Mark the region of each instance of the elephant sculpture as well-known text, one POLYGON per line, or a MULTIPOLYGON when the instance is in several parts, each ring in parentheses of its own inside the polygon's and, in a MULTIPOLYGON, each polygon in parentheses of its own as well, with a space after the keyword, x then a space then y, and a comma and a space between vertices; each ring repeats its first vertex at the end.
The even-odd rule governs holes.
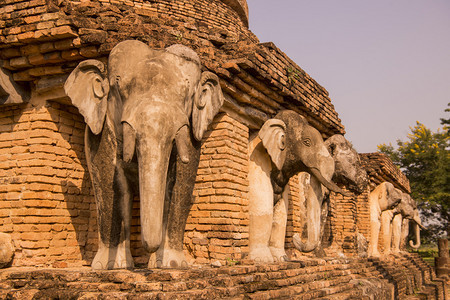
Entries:
POLYGON ((369 195, 370 224, 371 236, 368 251, 368 256, 379 257, 380 255, 378 248, 378 240, 381 227, 384 234, 384 245, 386 250, 390 244, 390 220, 392 219, 393 211, 392 211, 399 203, 402 199, 402 192, 398 189, 394 187, 392 183, 387 182, 383 182, 376 187, 369 195))
POLYGON ((249 186, 249 214, 250 218, 249 233, 249 259, 261 262, 270 262, 287 259, 284 244, 286 230, 289 186, 287 185, 290 178, 300 172, 308 172, 328 189, 342 194, 346 193, 324 176, 331 177, 334 172, 334 160, 327 150, 320 133, 307 122, 305 118, 293 111, 285 110, 280 112, 273 118, 265 122, 258 134, 252 137, 250 143, 249 186))
MULTIPOLYGON (((324 142, 327 149, 334 161, 334 173, 328 172, 322 174, 326 180, 341 184, 347 187, 351 191, 357 194, 363 193, 368 184, 368 176, 360 161, 359 155, 349 142, 341 134, 337 134, 330 137, 324 142)), ((304 186, 304 191, 306 202, 306 218, 305 223, 306 227, 307 239, 304 243, 298 233, 294 234, 293 239, 294 246, 301 252, 310 252, 316 249, 320 243, 326 217, 328 210, 328 202, 323 200, 329 196, 329 190, 324 187, 316 177, 311 177, 308 185, 304 186)))
POLYGON ((406 248, 406 241, 409 233, 410 221, 413 221, 413 226, 415 239, 415 243, 410 239, 409 244, 412 248, 417 249, 420 247, 420 228, 423 228, 417 207, 416 202, 411 198, 409 194, 403 193, 402 199, 398 206, 394 209, 396 214, 393 218, 392 223, 392 244, 391 251, 394 255, 406 248))
POLYGON ((139 41, 128 40, 117 44, 109 54, 107 70, 102 62, 92 59, 81 62, 68 77, 64 89, 87 123, 85 138, 86 157, 97 205, 99 240, 99 247, 91 265, 95 269, 132 268, 134 264, 130 249, 130 227, 133 195, 140 195, 140 215, 142 246, 151 253, 156 253, 156 261, 149 261, 149 266, 177 267, 185 263, 183 251, 183 238, 186 220, 192 203, 192 194, 200 156, 201 140, 208 126, 223 104, 223 95, 216 75, 208 71, 202 72, 200 60, 194 51, 182 45, 174 45, 164 49, 156 50, 139 41))

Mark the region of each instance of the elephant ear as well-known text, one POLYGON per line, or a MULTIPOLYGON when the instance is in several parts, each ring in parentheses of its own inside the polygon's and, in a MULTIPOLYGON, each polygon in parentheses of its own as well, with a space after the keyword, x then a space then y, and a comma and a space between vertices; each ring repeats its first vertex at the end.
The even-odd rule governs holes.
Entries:
POLYGON ((223 104, 224 100, 218 77, 212 73, 207 71, 202 73, 201 78, 195 93, 192 116, 192 128, 194 136, 197 141, 201 141, 205 132, 215 116, 223 104))
POLYGON ((102 129, 106 114, 108 93, 109 93, 109 83, 105 73, 105 67, 103 63, 97 60, 87 60, 80 63, 71 73, 65 83, 64 88, 65 92, 71 99, 73 105, 77 107, 79 111, 83 116, 88 126, 94 134, 99 134, 102 129))
POLYGON ((266 121, 260 130, 258 135, 261 140, 263 145, 267 151, 273 162, 278 169, 281 170, 285 160, 286 156, 286 150, 285 152, 286 144, 285 134, 286 130, 286 126, 284 122, 278 119, 270 119, 266 121))

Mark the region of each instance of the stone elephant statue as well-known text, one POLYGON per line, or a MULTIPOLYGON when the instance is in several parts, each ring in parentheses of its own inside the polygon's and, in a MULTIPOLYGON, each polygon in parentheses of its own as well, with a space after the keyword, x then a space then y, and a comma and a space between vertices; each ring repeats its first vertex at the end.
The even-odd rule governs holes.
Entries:
MULTIPOLYGON (((182 45, 175 45, 159 50, 152 49, 142 42, 130 40, 119 43, 113 48, 108 59, 107 71, 101 61, 89 60, 81 62, 68 77, 64 89, 87 123, 85 139, 86 157, 96 199, 98 216, 99 249, 91 265, 95 269, 132 268, 134 264, 130 250, 130 229, 132 200, 134 195, 140 194, 140 213, 142 246, 149 252, 156 253, 157 266, 176 267, 186 262, 183 252, 183 238, 186 220, 192 203, 192 195, 200 154, 200 142, 208 126, 223 104, 223 95, 216 75, 210 72, 202 72, 200 60, 194 51, 182 45)), ((154 266, 155 260, 148 265, 154 266)))
MULTIPOLYGON (((368 184, 368 176, 360 161, 359 155, 353 148, 350 142, 345 139, 342 135, 337 134, 330 137, 325 141, 325 145, 334 162, 334 173, 329 168, 329 172, 323 174, 326 180, 341 184, 347 187, 353 192, 359 194, 363 192, 368 184)), ((298 233, 294 234, 293 239, 294 246, 301 252, 310 252, 314 250, 319 246, 324 227, 326 216, 328 212, 328 202, 323 200, 329 196, 329 190, 324 187, 316 177, 311 177, 304 191, 306 200, 306 218, 305 222, 307 235, 307 240, 303 242, 298 233)))
POLYGON ((287 259, 284 244, 286 230, 289 188, 287 184, 290 178, 300 172, 308 172, 322 184, 329 189, 336 192, 345 194, 345 192, 324 176, 331 177, 334 172, 334 160, 327 150, 320 133, 307 122, 305 118, 293 111, 285 110, 280 112, 272 119, 265 122, 258 134, 252 137, 250 143, 249 186, 249 214, 250 218, 249 233, 249 259, 262 262, 270 262, 287 259))
POLYGON ((391 251, 394 255, 398 253, 406 248, 406 242, 409 232, 410 222, 413 221, 413 227, 412 227, 414 231, 415 243, 411 240, 409 242, 410 246, 415 249, 418 249, 420 246, 420 228, 423 228, 420 217, 416 202, 411 198, 409 194, 403 193, 401 201, 395 209, 394 215, 392 222, 392 244, 391 251))
POLYGON ((369 195, 370 224, 371 236, 368 251, 368 256, 379 257, 380 255, 378 248, 378 240, 381 227, 382 228, 385 251, 390 248, 390 223, 393 213, 393 208, 400 203, 402 196, 402 192, 398 189, 394 187, 392 183, 387 182, 383 182, 376 187, 369 195))

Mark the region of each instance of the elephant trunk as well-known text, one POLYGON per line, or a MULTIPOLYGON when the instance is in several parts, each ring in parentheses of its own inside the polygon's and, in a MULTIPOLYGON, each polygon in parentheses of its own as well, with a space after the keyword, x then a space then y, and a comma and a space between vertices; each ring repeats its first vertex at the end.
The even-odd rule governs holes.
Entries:
POLYGON ((328 189, 334 192, 341 194, 345 196, 351 197, 353 195, 352 194, 348 192, 343 190, 337 186, 337 185, 332 182, 325 179, 322 175, 319 170, 315 168, 311 168, 310 170, 313 176, 317 178, 320 182, 322 184, 328 189))
POLYGON ((297 232, 293 237, 293 243, 296 249, 302 252, 310 252, 316 249, 318 245, 319 241, 318 239, 315 241, 307 240, 304 244, 301 240, 301 239, 297 232))
MULTIPOLYGON (((409 244, 412 248, 417 249, 419 248, 421 244, 420 239, 420 229, 419 224, 421 224, 417 222, 417 220, 414 219, 415 222, 414 225, 415 243, 416 241, 415 245, 414 243, 411 239, 409 242, 409 244)), ((420 219, 419 221, 420 223, 420 219)))
POLYGON ((323 192, 320 183, 312 178, 311 179, 311 183, 305 192, 306 200, 306 206, 307 212, 306 214, 307 220, 305 228, 307 233, 307 238, 306 242, 303 242, 299 235, 295 234, 293 237, 293 243, 296 248, 297 249, 302 252, 310 252, 316 249, 320 243, 321 221, 321 211, 323 192))
POLYGON ((161 245, 163 233, 163 221, 164 205, 166 190, 166 177, 172 145, 172 142, 168 143, 163 143, 159 141, 148 139, 139 141, 138 138, 137 154, 139 169, 140 210, 141 230, 141 237, 144 249, 152 253, 156 251, 161 245))
POLYGON ((189 163, 188 145, 190 141, 188 122, 187 116, 176 105, 168 109, 161 99, 129 99, 122 115, 123 137, 123 158, 125 162, 130 162, 136 153, 139 173, 140 212, 141 228, 141 237, 144 248, 150 252, 155 252, 161 245, 164 233, 164 209, 167 186, 167 176, 172 148, 176 147, 182 163, 189 163))

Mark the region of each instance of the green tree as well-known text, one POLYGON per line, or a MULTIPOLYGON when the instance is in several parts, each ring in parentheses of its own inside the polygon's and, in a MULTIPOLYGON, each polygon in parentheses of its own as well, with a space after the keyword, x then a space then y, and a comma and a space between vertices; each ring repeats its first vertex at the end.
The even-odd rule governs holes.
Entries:
MULTIPOLYGON (((411 132, 408 136, 407 141, 397 140, 397 146, 395 149, 390 143, 389 145, 383 144, 378 146, 379 151, 388 155, 395 164, 400 167, 410 181, 411 191, 411 196, 417 201, 422 214, 426 218, 436 218, 437 223, 433 225, 428 226, 423 235, 425 242, 429 242, 435 239, 445 231, 450 238, 450 143, 449 145, 450 136, 449 131, 450 119, 441 119, 441 124, 445 126, 442 131, 433 132, 418 121, 416 126, 410 128, 411 132)), ((449 112, 448 108, 444 111, 449 112)))

